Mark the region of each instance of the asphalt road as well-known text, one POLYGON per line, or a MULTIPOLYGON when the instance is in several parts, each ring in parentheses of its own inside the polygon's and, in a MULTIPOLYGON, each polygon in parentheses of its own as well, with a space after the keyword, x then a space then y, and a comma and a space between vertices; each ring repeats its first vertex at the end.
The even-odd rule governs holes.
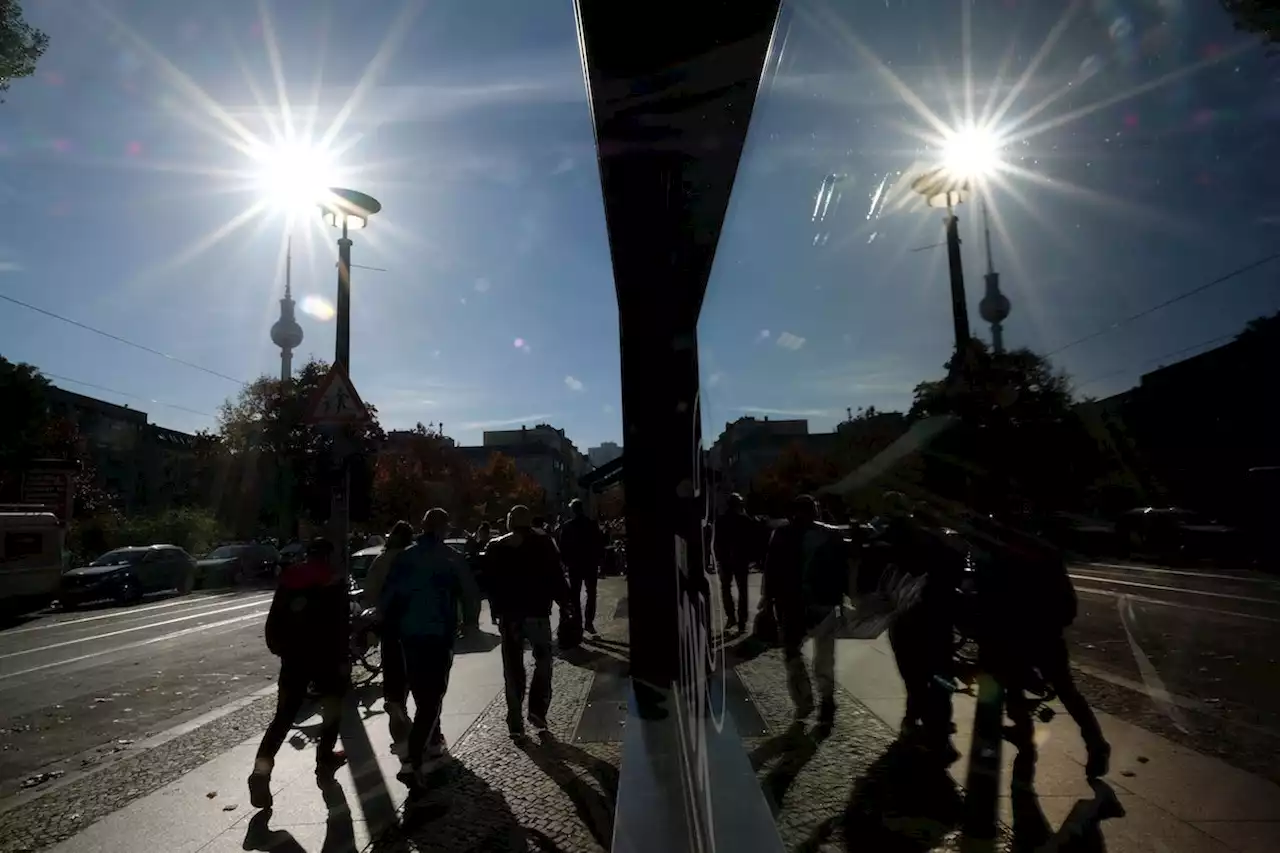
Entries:
POLYGON ((212 593, 149 599, 135 606, 88 608, 70 613, 51 612, 0 630, 0 799, 11 794, 38 773, 79 770, 129 751, 133 744, 182 720, 226 703, 236 697, 272 684, 278 664, 265 647, 262 633, 271 593, 257 591, 212 593))
POLYGON ((1095 706, 1197 749, 1280 781, 1280 646, 1280 578, 1256 573, 1183 569, 1098 562, 1073 564, 1069 569, 1079 597, 1079 614, 1068 635, 1084 693, 1095 706))

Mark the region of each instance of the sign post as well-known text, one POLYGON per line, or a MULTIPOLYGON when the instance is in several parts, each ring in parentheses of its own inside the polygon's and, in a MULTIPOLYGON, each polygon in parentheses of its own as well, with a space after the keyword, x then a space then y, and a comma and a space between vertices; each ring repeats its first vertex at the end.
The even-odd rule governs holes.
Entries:
POLYGON ((354 450, 350 429, 366 425, 372 418, 342 365, 335 363, 317 389, 307 409, 306 421, 324 429, 333 439, 333 470, 338 476, 332 489, 330 502, 329 535, 334 543, 338 569, 345 575, 349 572, 350 474, 349 460, 354 450))

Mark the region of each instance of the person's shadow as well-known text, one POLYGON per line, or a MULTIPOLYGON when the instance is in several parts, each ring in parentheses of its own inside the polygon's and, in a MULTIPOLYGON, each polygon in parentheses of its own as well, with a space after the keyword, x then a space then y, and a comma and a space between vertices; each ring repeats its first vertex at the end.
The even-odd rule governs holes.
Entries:
POLYGON ((841 828, 846 849, 850 851, 875 851, 879 853, 926 853, 935 849, 956 832, 963 816, 963 800, 959 790, 941 762, 900 741, 895 741, 856 781, 844 814, 823 822, 795 848, 798 853, 813 853, 826 848, 837 828, 841 828))
POLYGON ((533 850, 556 851, 555 847, 541 843, 540 833, 521 826, 502 794, 473 772, 462 761, 454 760, 433 774, 426 789, 414 791, 406 803, 401 824, 377 836, 370 850, 374 853, 391 853, 411 849, 425 853, 455 853, 459 851, 483 850, 498 853, 533 850))
POLYGON ((797 722, 784 732, 760 744, 750 755, 751 766, 758 773, 762 767, 775 759, 780 759, 761 781, 761 787, 775 819, 781 810, 786 794, 805 766, 816 754, 822 743, 830 736, 832 729, 831 725, 818 725, 807 731, 804 722, 797 722))
POLYGON ((1012 849, 1015 853, 1049 850, 1059 853, 1105 853, 1106 846, 1101 827, 1102 821, 1125 816, 1125 811, 1114 790, 1102 780, 1090 780, 1094 798, 1079 800, 1055 833, 1044 813, 1034 788, 1034 761, 1024 760, 1020 755, 1014 764, 1011 785, 1011 806, 1013 821, 1013 840, 1012 849))
POLYGON ((619 779, 619 771, 615 766, 577 747, 559 740, 548 731, 542 731, 537 741, 523 740, 516 745, 550 778, 566 793, 582 822, 588 827, 596 841, 607 850, 611 845, 619 779), (587 783, 572 770, 570 764, 586 770, 598 783, 600 790, 587 783))
MULTIPOLYGON (((327 810, 326 833, 318 853, 358 853, 352 814, 343 789, 336 781, 330 781, 321 786, 322 793, 327 810)), ((242 848, 247 851, 270 851, 274 853, 308 853, 305 849, 288 830, 272 830, 269 825, 273 813, 269 808, 257 813, 249 822, 242 848)))

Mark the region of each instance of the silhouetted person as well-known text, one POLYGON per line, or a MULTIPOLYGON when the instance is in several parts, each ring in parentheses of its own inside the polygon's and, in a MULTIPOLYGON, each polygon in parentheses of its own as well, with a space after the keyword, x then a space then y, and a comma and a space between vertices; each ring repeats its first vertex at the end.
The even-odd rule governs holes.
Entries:
POLYGON ((550 620, 551 605, 556 603, 576 615, 555 543, 548 534, 535 530, 528 507, 517 505, 508 513, 507 526, 511 532, 492 541, 485 552, 491 580, 491 605, 499 616, 508 728, 512 737, 524 736, 522 709, 526 690, 529 694, 528 721, 537 728, 544 730, 552 696, 552 632, 550 620), (528 640, 535 660, 532 684, 528 683, 524 663, 524 644, 528 640))
POLYGON ((1035 760, 1034 721, 1035 701, 1026 695, 1035 670, 1053 691, 1079 727, 1087 750, 1086 775, 1095 779, 1107 774, 1111 750, 1095 715, 1073 681, 1064 633, 1077 616, 1078 600, 1064 559, 1056 548, 1044 540, 987 517, 972 520, 976 533, 973 538, 988 555, 988 576, 983 587, 993 599, 985 622, 991 626, 989 642, 996 642, 998 667, 1006 694, 1006 710, 1012 723, 1010 738, 1024 760, 1035 760))
POLYGON ((820 696, 819 721, 827 725, 834 719, 834 665, 837 622, 835 610, 848 590, 849 572, 848 551, 839 530, 817 521, 817 506, 811 497, 804 495, 795 499, 787 523, 773 531, 766 554, 761 609, 772 607, 776 616, 783 647, 789 694, 795 706, 797 721, 806 718, 814 712, 813 690, 802 653, 803 644, 808 635, 814 638, 814 674, 820 696))
POLYGON ((727 630, 749 630, 748 617, 749 612, 748 583, 750 565, 759 558, 759 525, 746 513, 743 498, 735 492, 728 497, 726 512, 715 522, 712 546, 719 580, 727 630), (736 608, 732 589, 736 583, 738 597, 736 608))
POLYGON ((950 542, 943 533, 915 515, 915 504, 899 493, 890 493, 886 524, 873 541, 866 564, 870 574, 891 569, 925 579, 921 595, 912 606, 897 615, 888 632, 895 659, 907 696, 901 736, 949 762, 959 756, 949 742, 952 731, 952 683, 956 594, 965 560, 962 541, 950 542))
MULTIPOLYGON (((408 683, 405 663, 397 627, 380 618, 380 637, 383 678, 383 696, 394 752, 403 759, 407 756, 407 738, 411 724, 407 711, 408 683)), ((383 590, 394 562, 404 550, 413 544, 414 529, 407 521, 399 521, 392 528, 383 550, 371 564, 363 584, 365 607, 379 607, 383 590)))
POLYGON ((350 664, 348 657, 350 614, 347 585, 332 564, 333 543, 319 537, 308 544, 304 561, 283 568, 266 622, 265 637, 269 650, 281 659, 276 712, 262 739, 248 783, 251 804, 256 808, 270 808, 272 804, 270 785, 274 759, 307 700, 308 684, 314 685, 321 699, 322 723, 317 743, 316 772, 318 777, 329 775, 346 760, 343 753, 335 749, 339 733, 342 699, 349 685, 350 664))
MULTIPOLYGON (((466 545, 466 557, 479 587, 481 596, 486 599, 490 598, 485 568, 485 550, 493 537, 492 527, 488 521, 481 521, 474 533, 468 537, 466 545)), ((491 617, 493 624, 497 625, 497 618, 491 609, 491 617)))
POLYGON ((478 590, 463 557, 444 542, 449 520, 447 511, 435 507, 424 516, 421 536, 397 557, 382 593, 381 604, 385 620, 400 637, 410 689, 416 707, 399 778, 407 784, 421 783, 431 766, 447 759, 447 746, 439 725, 442 703, 447 689, 459 627, 459 609, 464 625, 472 625, 479 606, 478 590))
POLYGON ((596 613, 599 570, 604 554, 605 538, 597 523, 586 515, 585 507, 580 499, 574 499, 570 504, 571 518, 561 526, 558 536, 560 555, 567 569, 575 604, 581 606, 583 586, 586 590, 586 600, 584 612, 584 628, 587 632, 596 633, 594 622, 596 613))

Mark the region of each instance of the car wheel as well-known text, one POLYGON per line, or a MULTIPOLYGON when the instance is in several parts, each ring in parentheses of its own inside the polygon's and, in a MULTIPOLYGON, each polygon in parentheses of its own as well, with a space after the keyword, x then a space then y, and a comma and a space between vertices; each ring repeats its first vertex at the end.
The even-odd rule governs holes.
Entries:
POLYGON ((122 604, 131 604, 137 602, 142 598, 143 594, 141 587, 136 578, 130 576, 121 580, 115 598, 116 602, 122 604))

